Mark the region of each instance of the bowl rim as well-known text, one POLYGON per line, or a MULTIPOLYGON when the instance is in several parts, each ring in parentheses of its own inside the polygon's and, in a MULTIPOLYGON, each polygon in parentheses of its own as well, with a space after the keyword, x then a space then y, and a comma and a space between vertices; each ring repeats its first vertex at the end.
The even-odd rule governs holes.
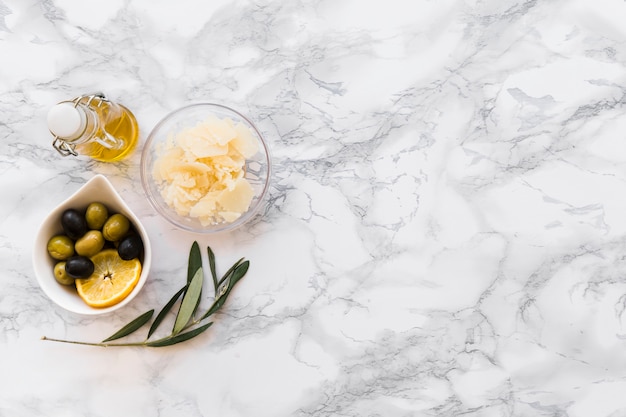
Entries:
POLYGON ((270 187, 272 174, 272 157, 270 149, 265 138, 251 119, 242 113, 228 106, 212 102, 198 102, 183 106, 171 111, 158 121, 148 135, 142 149, 140 164, 140 172, 142 187, 147 198, 150 204, 155 211, 168 222, 180 229, 199 234, 213 234, 232 231, 242 226, 255 217, 261 208, 263 203, 266 199, 270 187), (164 212, 165 208, 159 203, 155 195, 153 195, 149 181, 149 174, 147 171, 147 160, 152 149, 152 145, 156 134, 164 125, 180 114, 186 111, 203 107, 216 109, 223 111, 232 113, 246 122, 253 130, 263 148, 267 174, 262 191, 258 195, 257 201, 254 206, 250 207, 241 217, 230 223, 221 224, 214 227, 204 228, 196 228, 177 221, 164 212))
POLYGON ((152 260, 152 250, 150 240, 147 231, 138 217, 130 208, 109 180, 103 174, 96 174, 65 199, 56 205, 45 217, 41 222, 35 236, 32 254, 32 264, 37 282, 44 293, 54 304, 70 312, 86 316, 95 316, 108 314, 120 309, 132 301, 139 293, 146 282, 150 273, 152 260), (40 259, 45 256, 50 257, 47 253, 46 243, 52 236, 44 236, 45 232, 52 223, 58 220, 63 210, 71 207, 72 202, 78 199, 82 194, 91 189, 96 189, 110 194, 111 198, 115 202, 116 212, 123 212, 131 221, 142 238, 144 249, 142 264, 142 270, 139 281, 128 296, 118 303, 109 307, 97 308, 84 304, 77 303, 78 307, 69 305, 63 301, 64 297, 59 294, 60 291, 54 291, 55 286, 61 286, 55 279, 53 273, 49 268, 50 263, 40 259))

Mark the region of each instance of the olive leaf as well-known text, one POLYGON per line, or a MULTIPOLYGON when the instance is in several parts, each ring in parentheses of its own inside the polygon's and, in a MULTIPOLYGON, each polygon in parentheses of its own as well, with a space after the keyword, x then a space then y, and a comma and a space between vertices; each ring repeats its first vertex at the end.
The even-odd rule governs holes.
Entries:
POLYGON ((190 283, 196 273, 197 270, 202 267, 202 262, 200 250, 198 243, 194 241, 190 250, 188 263, 187 274, 187 283, 190 283))
POLYGON ((214 300, 213 304, 207 312, 202 316, 200 320, 204 320, 205 319, 214 313, 220 308, 221 308, 226 301, 228 296, 235 285, 247 272, 249 268, 249 261, 245 261, 235 267, 235 268, 229 275, 224 277, 220 282, 227 283, 223 288, 222 294, 214 300))
POLYGON ((162 339, 150 342, 146 342, 145 345, 151 347, 162 347, 169 346, 186 341, 200 334, 210 327, 214 322, 210 322, 193 330, 183 333, 177 335, 173 337, 164 338, 162 339))
POLYGON ((240 264, 243 260, 245 258, 241 258, 236 262, 231 267, 223 276, 218 282, 218 287, 225 281, 228 279, 233 272, 240 264))
POLYGON ((203 272, 202 268, 199 268, 193 277, 186 290, 178 313, 176 317, 172 335, 176 335, 188 324, 194 313, 197 307, 201 293, 203 281, 203 272))
MULTIPOLYGON (((190 250, 188 265, 187 279, 188 286, 196 273, 198 269, 202 268, 202 261, 200 249, 197 241, 194 241, 190 250)), ((197 302, 194 308, 193 315, 199 306, 201 298, 202 288, 198 297, 197 302)))
POLYGON ((215 256, 211 248, 207 246, 208 257, 211 275, 213 280, 214 288, 214 289, 217 294, 218 287, 218 283, 216 269, 215 256))
POLYGON ((158 327, 169 312, 180 296, 184 293, 187 286, 184 286, 174 295, 162 309, 158 314, 151 326, 147 335, 147 339, 149 339, 153 333, 157 330, 158 327))
POLYGON ((154 309, 152 309, 133 320, 109 337, 103 340, 102 343, 104 343, 121 338, 128 335, 132 333, 143 326, 144 324, 148 322, 154 313, 154 309))
POLYGON ((229 288, 229 292, 240 279, 244 277, 247 272, 249 268, 250 263, 249 261, 245 261, 238 265, 233 273, 231 278, 231 282, 229 288))

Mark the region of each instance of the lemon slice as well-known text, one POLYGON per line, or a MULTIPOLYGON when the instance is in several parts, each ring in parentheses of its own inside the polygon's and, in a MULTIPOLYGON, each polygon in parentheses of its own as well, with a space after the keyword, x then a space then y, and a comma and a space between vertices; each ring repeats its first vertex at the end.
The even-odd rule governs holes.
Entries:
POLYGON ((92 275, 87 278, 75 280, 76 287, 79 295, 89 306, 100 308, 114 305, 120 302, 129 295, 136 285, 140 278, 142 267, 141 263, 138 259, 126 260, 121 259, 115 249, 106 249, 93 256, 91 259, 94 264, 94 271, 92 275))

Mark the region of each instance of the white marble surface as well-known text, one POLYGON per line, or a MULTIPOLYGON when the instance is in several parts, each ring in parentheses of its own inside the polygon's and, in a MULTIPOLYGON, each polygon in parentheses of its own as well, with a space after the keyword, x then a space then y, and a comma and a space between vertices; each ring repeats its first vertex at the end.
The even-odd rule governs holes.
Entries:
POLYGON ((626 43, 626 2, 619 0, 355 1, 150 1, 0 0, 0 183, 3 199, 0 209, 0 416, 384 416, 609 416, 626 417, 626 43), (54 151, 44 122, 48 108, 58 101, 98 89, 131 108, 140 122, 142 142, 161 116, 184 104, 208 100, 230 105, 252 116, 268 139, 275 159, 271 203, 261 221, 221 237, 197 236, 172 228, 146 202, 139 180, 139 152, 118 165, 61 157, 54 151), (31 264, 32 242, 40 221, 50 209, 98 172, 107 176, 148 228, 154 247, 153 273, 140 295, 126 308, 106 317, 84 318, 59 309, 39 290, 31 264), (190 342, 163 349, 85 347, 42 341, 43 336, 97 341, 147 309, 161 307, 183 282, 188 249, 194 239, 215 249, 221 270, 243 255, 251 261, 250 270, 208 332, 190 342))

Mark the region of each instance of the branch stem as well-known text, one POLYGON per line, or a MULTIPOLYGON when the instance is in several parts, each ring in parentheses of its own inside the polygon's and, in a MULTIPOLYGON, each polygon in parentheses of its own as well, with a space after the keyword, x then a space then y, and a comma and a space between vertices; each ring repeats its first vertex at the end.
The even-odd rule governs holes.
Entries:
POLYGON ((117 343, 100 343, 88 342, 74 341, 61 339, 51 338, 44 336, 43 335, 42 340, 44 340, 62 343, 74 344, 92 346, 108 347, 135 346, 144 346, 146 342, 139 342, 117 343))

